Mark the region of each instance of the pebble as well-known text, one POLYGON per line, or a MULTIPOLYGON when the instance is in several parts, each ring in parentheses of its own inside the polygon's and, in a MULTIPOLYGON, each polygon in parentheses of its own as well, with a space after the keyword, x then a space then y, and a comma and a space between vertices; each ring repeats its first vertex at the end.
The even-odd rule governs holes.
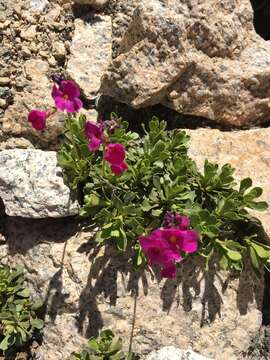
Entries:
POLYGON ((5 109, 7 107, 7 103, 6 100, 2 99, 0 99, 0 108, 5 109))
POLYGON ((0 77, 0 86, 2 86, 10 84, 10 80, 11 81, 9 77, 0 77))
POLYGON ((27 40, 32 40, 36 35, 36 25, 31 25, 30 27, 26 29, 21 31, 20 36, 22 39, 27 40))

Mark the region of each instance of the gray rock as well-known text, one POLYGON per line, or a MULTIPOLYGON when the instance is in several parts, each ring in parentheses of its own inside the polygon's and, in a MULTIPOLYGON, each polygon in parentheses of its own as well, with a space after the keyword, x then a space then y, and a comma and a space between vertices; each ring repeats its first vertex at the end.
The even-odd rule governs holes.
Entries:
POLYGON ((91 97, 95 96, 98 92, 100 87, 100 79, 111 61, 112 35, 111 17, 102 15, 95 15, 88 24, 79 19, 75 19, 75 31, 70 49, 71 53, 67 66, 67 71, 70 76, 82 89, 86 96, 91 97))
POLYGON ((176 348, 172 346, 168 346, 161 349, 157 351, 153 351, 152 353, 147 356, 146 360, 211 360, 210 358, 199 355, 201 354, 196 353, 191 350, 181 350, 176 348))
POLYGON ((42 12, 47 8, 49 4, 48 0, 31 0, 30 3, 30 10, 31 10, 35 12, 42 12))
POLYGON ((0 197, 4 202, 6 214, 10 216, 18 216, 28 218, 64 217, 78 214, 78 203, 72 199, 69 188, 65 185, 62 177, 61 170, 57 165, 56 153, 30 149, 13 149, 11 150, 4 150, 0 152, 0 197))
POLYGON ((202 1, 178 0, 140 0, 128 24, 128 28, 121 41, 119 54, 110 65, 102 80, 101 93, 136 108, 142 108, 160 103, 181 113, 199 116, 222 123, 238 126, 249 126, 267 121, 270 115, 269 100, 270 87, 269 82, 270 43, 256 34, 253 25, 253 12, 249 0, 202 1))

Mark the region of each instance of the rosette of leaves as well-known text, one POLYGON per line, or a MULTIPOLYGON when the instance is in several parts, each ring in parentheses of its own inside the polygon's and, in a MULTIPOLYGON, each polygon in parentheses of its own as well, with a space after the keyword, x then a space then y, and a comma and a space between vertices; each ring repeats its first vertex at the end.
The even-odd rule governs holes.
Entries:
POLYGON ((73 353, 72 360, 137 360, 140 358, 133 353, 127 353, 123 352, 122 347, 122 343, 121 339, 116 339, 112 331, 110 330, 103 330, 98 338, 91 338, 88 343, 86 349, 79 353, 73 353))
POLYGON ((38 318, 37 311, 43 306, 41 301, 32 302, 30 298, 30 290, 24 286, 24 271, 20 266, 15 269, 12 269, 8 267, 0 267, 0 348, 5 354, 7 350, 11 350, 24 345, 31 339, 35 331, 43 328, 43 321, 38 318))
POLYGON ((200 245, 199 254, 206 259, 206 264, 217 255, 221 266, 226 269, 243 270, 245 257, 249 257, 256 272, 270 261, 270 247, 261 242, 260 233, 247 209, 262 211, 267 210, 267 203, 258 200, 263 190, 258 187, 252 188, 252 182, 250 178, 243 179, 238 188, 234 176, 234 169, 228 164, 221 167, 206 160, 203 171, 199 171, 195 163, 187 154, 189 137, 186 133, 178 129, 166 131, 166 122, 153 118, 148 124, 148 129, 143 124, 144 136, 140 136, 136 133, 128 130, 128 123, 118 120, 120 126, 112 133, 108 133, 110 143, 122 143, 127 150, 126 158, 129 168, 120 176, 115 176, 103 161, 101 151, 89 152, 84 130, 85 117, 80 115, 79 119, 68 119, 66 126, 66 141, 58 156, 59 163, 64 169, 66 178, 71 188, 83 190, 83 199, 80 214, 84 217, 90 217, 99 228, 94 240, 100 244, 107 242, 114 243, 121 252, 131 248, 135 254, 135 262, 138 267, 146 261, 137 240, 140 235, 149 233, 162 225, 163 217, 167 211, 175 211, 191 218, 191 226, 200 233, 200 245))

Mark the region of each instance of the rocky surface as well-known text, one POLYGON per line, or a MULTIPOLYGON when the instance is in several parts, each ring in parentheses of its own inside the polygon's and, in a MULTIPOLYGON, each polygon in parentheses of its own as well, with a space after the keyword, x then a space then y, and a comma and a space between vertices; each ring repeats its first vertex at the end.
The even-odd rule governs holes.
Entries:
POLYGON ((78 214, 78 202, 73 200, 69 189, 64 183, 61 168, 57 166, 56 152, 44 152, 40 150, 24 149, 15 149, 13 150, 4 150, 0 152, 0 197, 3 200, 6 214, 10 216, 17 216, 27 218, 31 218, 64 217, 78 214))
MULTIPOLYGON (((267 201, 270 205, 270 184, 269 180, 270 174, 270 128, 264 128, 262 129, 257 129, 241 131, 225 132, 215 129, 207 129, 187 130, 191 136, 189 154, 196 162, 201 169, 206 158, 214 162, 221 164, 230 163, 235 169, 235 177, 239 180, 249 176, 253 181, 254 186, 260 186, 263 190, 262 200, 267 201)), ((270 226, 269 222, 270 208, 265 212, 259 212, 253 211, 252 214, 259 219, 260 219, 267 233, 270 234, 270 226)))
MULTIPOLYGON (((91 237, 91 233, 79 227, 77 223, 69 219, 63 220, 33 220, 6 218, 3 236, 6 243, 0 247, 1 263, 22 264, 29 272, 29 282, 37 295, 46 299, 47 307, 43 346, 38 350, 42 359, 51 360, 69 359, 69 354, 85 344, 86 338, 97 335, 99 328, 110 328, 123 338, 127 348, 133 318, 134 296, 138 290, 137 310, 133 350, 145 354, 160 347, 170 345, 185 349, 191 348, 203 356, 217 360, 242 360, 261 329, 261 311, 263 292, 263 281, 254 278, 248 269, 238 279, 225 272, 216 273, 213 268, 206 274, 200 260, 196 259, 183 263, 176 280, 162 280, 147 273, 134 271, 123 255, 115 252, 112 248, 95 250, 91 237), (63 267, 61 268, 62 254, 67 239, 67 245, 63 267)), ((248 176, 253 177, 254 185, 262 186, 265 190, 263 198, 270 203, 269 194, 270 134, 268 129, 261 129, 231 132, 224 132, 212 129, 188 130, 191 135, 191 143, 190 154, 202 168, 205 157, 220 164, 231 162, 236 168, 236 175, 239 179, 248 176)), ((269 212, 258 214, 269 234, 269 212)), ((261 360, 260 354, 253 359, 261 360)))
POLYGON ((215 0, 206 2, 174 1, 151 0, 146 2, 142 0, 134 12, 127 31, 123 37, 119 56, 114 59, 102 80, 101 93, 111 96, 117 100, 138 108, 161 103, 179 112, 204 117, 219 122, 237 126, 248 126, 268 120, 270 113, 269 104, 270 88, 269 84, 270 44, 256 34, 253 25, 253 13, 249 0, 228 0, 222 2, 215 0))
POLYGON ((34 220, 6 218, 4 235, 7 243, 0 245, 0 261, 9 265, 22 264, 28 271, 28 281, 37 296, 46 300, 46 322, 43 343, 39 350, 40 358, 44 360, 68 360, 72 351, 78 350, 90 336, 96 336, 101 328, 111 328, 119 336, 123 338, 126 349, 132 324, 134 307, 134 294, 138 291, 136 318, 133 347, 134 351, 145 355, 154 350, 170 345, 185 349, 191 348, 204 356, 218 360, 239 360, 261 327, 261 305, 263 289, 262 282, 254 278, 250 272, 244 272, 239 279, 231 277, 227 272, 216 273, 213 268, 206 274, 200 261, 191 259, 183 263, 176 280, 162 280, 158 277, 153 277, 147 272, 135 271, 124 255, 110 248, 95 250, 91 238, 91 233, 81 231, 75 222, 70 220, 34 220), (67 244, 64 261, 61 267, 63 253, 66 240, 67 244))
POLYGON ((110 16, 100 15, 94 15, 85 22, 80 19, 75 19, 75 31, 72 42, 71 49, 71 56, 67 66, 67 72, 72 79, 82 88, 85 95, 90 98, 97 95, 100 87, 100 81, 101 77, 107 68, 110 62, 112 54, 112 28, 110 16))
POLYGON ((189 350, 181 350, 176 348, 172 346, 169 347, 165 347, 157 351, 152 352, 152 353, 147 356, 146 360, 212 360, 189 350))
POLYGON ((89 5, 95 8, 100 8, 107 4, 108 2, 108 0, 74 0, 74 3, 85 5, 89 5))

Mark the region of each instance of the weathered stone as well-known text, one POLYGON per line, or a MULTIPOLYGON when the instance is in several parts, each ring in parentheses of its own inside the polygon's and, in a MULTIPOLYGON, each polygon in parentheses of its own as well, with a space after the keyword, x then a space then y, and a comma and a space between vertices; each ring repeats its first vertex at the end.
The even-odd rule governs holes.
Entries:
POLYGON ((67 66, 67 71, 71 78, 75 80, 84 92, 86 96, 91 97, 96 95, 100 87, 100 79, 110 63, 111 57, 111 46, 112 42, 111 35, 112 31, 111 24, 111 19, 109 16, 101 15, 94 15, 89 21, 89 23, 85 23, 79 19, 75 19, 75 31, 70 49, 71 53, 67 66))
MULTIPOLYGON (((189 152, 191 157, 195 160, 198 166, 202 169, 206 158, 210 161, 222 164, 229 163, 236 169, 235 176, 239 180, 249 176, 253 181, 254 186, 261 186, 264 192, 261 199, 268 202, 270 207, 270 181, 269 183, 270 174, 270 128, 257 129, 229 132, 225 132, 215 129, 206 129, 188 130, 187 132, 191 135, 189 152)), ((269 222, 270 208, 264 212, 252 211, 252 214, 261 221, 267 233, 270 235, 270 224, 269 222)))
POLYGON ((37 109, 46 110, 52 108, 54 104, 51 95, 51 89, 52 85, 47 76, 49 69, 47 62, 39 60, 27 60, 24 67, 26 76, 29 81, 29 85, 21 92, 16 93, 14 100, 14 104, 8 107, 2 120, 2 125, 0 122, 0 128, 2 128, 4 139, 8 137, 22 137, 29 140, 35 145, 38 141, 44 147, 53 147, 58 141, 59 137, 63 132, 65 115, 59 112, 50 117, 47 121, 46 131, 40 132, 33 129, 27 120, 28 113, 32 109, 37 109))
POLYGON ((100 8, 107 4, 108 2, 108 0, 74 0, 74 4, 75 3, 83 5, 89 5, 95 8, 100 8))
POLYGON ((167 1, 157 0, 146 1, 140 0, 121 43, 120 55, 112 63, 102 79, 101 92, 134 107, 139 108, 161 103, 181 113, 205 117, 218 122, 239 126, 247 126, 266 121, 270 114, 269 104, 270 88, 269 82, 270 44, 256 34, 253 25, 253 13, 249 0, 203 1, 181 1, 171 0, 167 1))
POLYGON ((17 216, 29 218, 63 217, 78 214, 78 205, 77 201, 73 200, 69 188, 65 185, 62 177, 61 168, 57 166, 56 152, 43 152, 42 150, 22 149, 14 149, 12 150, 4 150, 0 152, 0 166, 1 170, 0 177, 0 197, 4 202, 6 214, 10 216, 17 216))
POLYGON ((152 352, 151 354, 147 356, 146 360, 212 360, 196 353, 190 350, 181 350, 176 348, 172 346, 168 346, 170 347, 165 347, 157 351, 152 352))
POLYGON ((42 12, 47 8, 49 4, 48 0, 31 0, 30 3, 30 10, 31 10, 35 12, 42 12))

